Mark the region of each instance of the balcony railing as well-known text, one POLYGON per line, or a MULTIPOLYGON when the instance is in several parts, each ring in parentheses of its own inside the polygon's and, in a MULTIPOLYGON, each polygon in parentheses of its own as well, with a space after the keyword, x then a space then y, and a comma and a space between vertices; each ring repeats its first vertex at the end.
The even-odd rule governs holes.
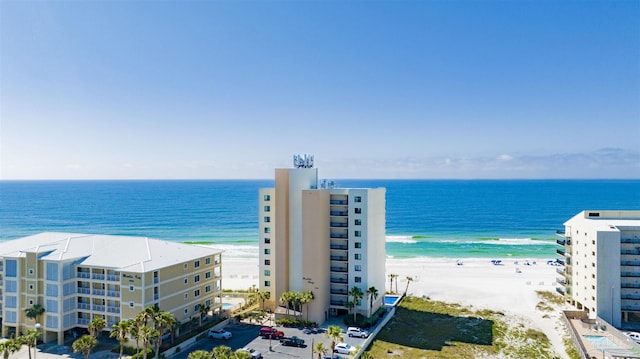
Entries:
POLYGON ((104 296, 105 294, 105 290, 99 289, 93 289, 92 292, 93 296, 94 295, 104 296))
POLYGON ((566 281, 565 278, 556 278, 556 282, 559 284, 566 285, 566 281))
POLYGON ((154 284, 158 284, 159 282, 159 278, 158 277, 154 277, 154 284))
POLYGON ((119 315, 120 311, 120 307, 112 306, 108 306, 107 308, 107 312, 112 313, 118 313, 119 315))
POLYGON ((89 294, 91 293, 90 288, 78 287, 77 289, 77 293, 82 294, 89 294))
POLYGON ((154 294, 154 300, 159 300, 159 294, 154 294))
POLYGON ((331 233, 330 235, 330 239, 331 238, 348 239, 348 235, 347 234, 343 234, 331 233))
POLYGON ((621 277, 640 277, 640 272, 621 272, 621 277))
POLYGON ((558 274, 562 274, 562 275, 566 274, 566 272, 564 268, 557 268, 556 271, 558 274))
POLYGON ((120 291, 107 291, 107 296, 112 297, 120 297, 120 291))
POLYGON ((640 283, 628 283, 622 282, 620 286, 622 287, 620 288, 640 288, 640 283))
POLYGON ((330 281, 332 283, 347 283, 348 281, 347 279, 339 278, 331 278, 330 281))
POLYGON ((347 250, 348 248, 348 246, 347 245, 343 245, 331 244, 330 247, 330 249, 339 250, 347 250))
POLYGON ((105 311, 105 306, 103 305, 93 305, 92 308, 95 311, 105 311))
POLYGON ((331 266, 330 271, 335 272, 348 272, 348 268, 346 267, 332 267, 331 266))
POLYGON ((623 254, 640 255, 640 247, 632 249, 621 249, 620 253, 623 254))
POLYGON ((77 303, 77 309, 90 310, 91 307, 89 303, 77 303))
POLYGON ((330 294, 335 295, 348 295, 348 291, 344 290, 332 289, 330 290, 330 294))
POLYGON ((625 243, 640 244, 640 238, 621 238, 620 241, 621 243, 625 243))
POLYGON ((566 242, 566 240, 564 239, 558 239, 556 240, 557 244, 564 246, 566 242))
POLYGON ((92 277, 92 279, 100 280, 104 280, 105 279, 105 275, 103 274, 93 274, 92 277))
POLYGON ((561 249, 556 249, 556 253, 561 256, 565 256, 565 249, 563 248, 561 249))
POLYGON ((348 200, 330 200, 330 204, 337 205, 348 205, 348 200))
POLYGON ((330 225, 332 227, 348 227, 348 223, 344 222, 331 222, 330 225))
POLYGON ((564 295, 565 294, 564 289, 563 287, 556 287, 556 291, 562 295, 564 295))
POLYGON ((108 281, 119 281, 120 279, 121 278, 117 275, 107 275, 107 277, 106 277, 108 281))
POLYGON ((336 306, 345 306, 346 304, 346 302, 342 301, 331 301, 330 304, 336 306))
POLYGON ((90 321, 89 319, 83 318, 78 318, 77 321, 78 324, 81 325, 88 325, 90 321))
POLYGON ((346 216, 348 215, 348 211, 330 211, 330 215, 333 216, 346 216))
POLYGON ((640 261, 621 261, 621 266, 640 266, 640 261))
POLYGON ((77 272, 77 278, 90 278, 90 273, 88 272, 77 272))
POLYGON ((636 300, 640 300, 640 294, 621 294, 621 299, 636 300))
POLYGON ((330 256, 330 259, 334 261, 348 261, 348 257, 344 256, 330 256))
POLYGON ((565 261, 561 259, 556 259, 556 262, 560 263, 561 265, 565 265, 565 261))

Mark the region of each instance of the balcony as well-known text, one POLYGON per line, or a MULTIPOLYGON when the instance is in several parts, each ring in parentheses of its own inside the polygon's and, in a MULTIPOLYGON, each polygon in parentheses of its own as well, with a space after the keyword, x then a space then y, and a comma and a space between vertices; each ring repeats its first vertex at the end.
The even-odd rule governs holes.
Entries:
POLYGON ((103 305, 93 305, 92 308, 94 311, 98 311, 103 312, 105 311, 105 306, 103 305))
POLYGON ((112 313, 120 314, 120 307, 112 306, 108 306, 107 308, 107 312, 112 313))
POLYGON ((89 272, 77 272, 77 278, 90 278, 90 276, 91 276, 89 272))
POLYGON ((566 240, 564 239, 560 239, 556 240, 556 243, 559 245, 564 246, 566 242, 566 240))
POLYGON ((77 309, 88 310, 90 310, 91 306, 89 303, 77 303, 77 309))
POLYGON ((640 266, 640 261, 632 261, 624 260, 620 262, 621 266, 640 266))
POLYGON ((332 227, 348 227, 348 223, 346 222, 331 222, 330 225, 332 227))
POLYGON ((565 249, 563 248, 561 249, 556 249, 556 253, 559 255, 564 257, 565 255, 565 249))
POLYGON ((159 294, 154 294, 154 300, 159 300, 159 294))
POLYGON ((344 234, 332 233, 330 234, 330 238, 347 239, 348 239, 348 234, 344 234))
POLYGON ((154 277, 154 284, 158 284, 159 282, 159 278, 158 277, 154 277))
POLYGON ((78 287, 77 289, 77 293, 82 294, 89 294, 91 293, 90 288, 82 287, 78 287))
POLYGON ((559 284, 566 285, 566 281, 565 278, 556 278, 556 282, 559 284))
POLYGON ((621 294, 621 299, 634 300, 640 300, 640 294, 621 294))
POLYGON ((120 281, 120 277, 117 275, 107 275, 106 277, 108 281, 120 281))
POLYGON ((120 291, 107 291, 107 296, 112 297, 120 297, 120 291))
POLYGON ((348 250, 348 245, 344 245, 332 244, 330 245, 330 249, 339 250, 348 250))
POLYGON ((348 205, 348 200, 330 200, 330 204, 333 205, 348 205))
POLYGON ((331 289, 330 292, 330 294, 335 295, 348 295, 348 291, 343 289, 331 289))
POLYGON ((88 325, 90 321, 89 319, 85 318, 78 318, 77 320, 77 324, 82 325, 88 325))
POLYGON ((99 289, 93 289, 92 292, 93 295, 104 296, 105 294, 105 290, 99 289))
POLYGON ((640 238, 622 238, 620 239, 621 243, 623 243, 640 244, 640 238))
POLYGON ((346 302, 344 301, 332 301, 329 303, 333 306, 342 306, 342 307, 346 306, 346 302))
POLYGON ((565 275, 566 273, 566 272, 565 268, 557 268, 556 271, 558 274, 565 275))
POLYGON ((93 274, 92 277, 92 279, 99 280, 103 280, 105 279, 105 275, 103 274, 93 274))
POLYGON ((556 291, 560 294, 563 295, 565 294, 564 289, 563 287, 556 287, 556 291))
POLYGON ((561 259, 556 259, 556 262, 560 263, 561 265, 565 265, 565 261, 561 259))
POLYGON ((348 216, 348 211, 330 211, 330 215, 333 216, 348 216))
POLYGON ((348 261, 348 257, 346 256, 341 256, 333 255, 329 258, 333 261, 348 261))
POLYGON ((620 253, 623 254, 636 255, 640 255, 640 247, 637 247, 633 249, 624 249, 626 248, 621 249, 620 253))
POLYGON ((626 283, 622 282, 621 284, 621 288, 640 288, 640 283, 626 283))
POLYGON ((336 278, 332 277, 330 280, 331 283, 348 283, 348 280, 345 278, 336 278))
POLYGON ((640 272, 621 272, 621 277, 640 277, 640 272))
POLYGON ((348 268, 346 267, 332 267, 331 266, 330 271, 335 272, 348 272, 348 268))

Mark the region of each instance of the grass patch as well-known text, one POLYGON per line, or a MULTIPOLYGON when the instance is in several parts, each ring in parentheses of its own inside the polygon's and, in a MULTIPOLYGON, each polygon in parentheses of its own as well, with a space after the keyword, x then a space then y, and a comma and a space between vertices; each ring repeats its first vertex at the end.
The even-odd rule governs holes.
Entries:
POLYGON ((581 357, 573 341, 570 337, 567 337, 563 338, 563 344, 564 344, 567 355, 572 359, 580 359, 581 357))
POLYGON ((557 305, 562 305, 564 302, 564 297, 554 292, 548 291, 541 291, 539 290, 535 292, 541 300, 545 302, 551 303, 557 305))
POLYGON ((406 297, 397 309, 395 315, 380 332, 368 350, 374 358, 447 358, 476 358, 486 356, 497 356, 513 358, 555 358, 550 342, 544 333, 527 327, 523 320, 507 316, 503 313, 489 310, 476 310, 456 304, 452 304, 413 297, 406 297))

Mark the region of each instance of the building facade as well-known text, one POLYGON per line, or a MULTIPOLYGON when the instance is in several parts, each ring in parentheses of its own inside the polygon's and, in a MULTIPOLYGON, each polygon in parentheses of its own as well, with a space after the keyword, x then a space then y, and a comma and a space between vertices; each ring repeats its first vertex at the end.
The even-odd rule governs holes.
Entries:
POLYGON ((563 257, 559 260, 564 266, 558 270, 559 275, 558 282, 563 285, 557 289, 564 295, 567 302, 589 313, 593 317, 597 316, 617 327, 623 326, 627 323, 640 323, 640 211, 593 210, 583 211, 564 223, 565 228, 562 239, 557 242, 563 247, 557 251, 563 257))
POLYGON ((100 317, 106 321, 108 330, 114 324, 122 320, 133 318, 147 306, 158 305, 161 310, 172 313, 181 324, 200 315, 197 305, 208 305, 215 311, 221 307, 221 252, 210 248, 139 237, 47 232, 0 243, 0 273, 2 277, 1 296, 2 336, 23 332, 39 324, 45 341, 57 340, 59 344, 63 344, 65 332, 79 328, 86 328, 93 318, 100 317), (42 317, 35 320, 27 317, 24 311, 37 303, 46 309, 42 317))
POLYGON ((313 168, 312 157, 296 158, 292 168, 275 170, 275 187, 261 189, 259 193, 259 228, 260 290, 270 292, 270 304, 274 307, 278 306, 283 293, 293 291, 302 293, 312 291, 314 299, 305 307, 309 320, 321 323, 331 316, 346 313, 348 309, 348 302, 352 300, 347 293, 354 287, 359 287, 365 296, 354 305, 358 313, 368 316, 382 304, 385 284, 385 189, 336 188, 331 182, 322 181, 319 186, 317 169, 313 168), (375 287, 379 295, 371 302, 366 292, 371 287, 375 287))

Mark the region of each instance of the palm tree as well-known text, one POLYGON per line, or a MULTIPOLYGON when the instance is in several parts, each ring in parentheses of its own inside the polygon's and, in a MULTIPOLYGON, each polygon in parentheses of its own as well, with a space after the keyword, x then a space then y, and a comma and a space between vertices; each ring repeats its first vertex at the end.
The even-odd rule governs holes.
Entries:
POLYGON ((365 353, 364 351, 360 357, 362 359, 374 359, 372 354, 370 353, 372 352, 366 351, 365 353))
POLYGON ((230 357, 230 359, 252 359, 252 358, 251 354, 243 350, 237 349, 230 357))
MULTIPOLYGON (((2 353, 3 359, 8 359, 10 355, 19 350, 20 350, 20 343, 12 338, 0 343, 0 353, 2 353)), ((29 350, 29 356, 31 355, 29 350)))
POLYGON ((288 291, 281 294, 280 301, 286 308, 286 315, 289 316, 289 305, 292 299, 291 292, 288 291))
POLYGON ((85 359, 89 359, 90 352, 98 343, 96 338, 92 336, 88 335, 84 335, 73 342, 72 347, 74 352, 79 352, 85 355, 85 359))
POLYGON ((141 319, 139 316, 135 316, 137 317, 129 320, 131 321, 129 327, 129 333, 136 341, 136 351, 139 352, 139 347, 140 331, 143 326, 141 319))
POLYGON ((31 348, 35 348, 37 344, 37 341, 40 336, 40 331, 37 329, 28 329, 26 334, 19 337, 15 340, 19 345, 23 344, 27 345, 28 349, 29 359, 31 359, 31 348))
POLYGON ((271 299, 270 298, 270 292, 268 291, 259 291, 258 293, 258 297, 261 301, 261 310, 265 311, 264 310, 264 308, 265 300, 271 299))
POLYGON ((148 324, 149 320, 153 318, 159 310, 160 309, 153 306, 148 305, 136 316, 136 320, 138 320, 145 326, 149 325, 148 324))
POLYGON ((115 339, 119 341, 120 347, 119 358, 122 359, 123 351, 124 346, 128 340, 127 334, 130 332, 130 328, 132 324, 132 320, 121 320, 121 321, 113 325, 110 332, 110 337, 115 339))
POLYGON ((296 317, 300 313, 301 295, 299 292, 289 292, 291 293, 291 297, 290 302, 292 303, 294 311, 294 317, 296 317))
MULTIPOLYGON (((392 293, 393 291, 393 281, 399 276, 396 274, 389 274, 388 276, 390 280, 390 287, 389 292, 392 293)), ((397 280, 396 282, 396 293, 397 291, 397 280)))
POLYGON ((372 307, 374 302, 377 298, 378 296, 378 292, 377 288, 374 287, 376 286, 372 286, 367 289, 367 294, 369 298, 369 317, 371 317, 372 313, 372 307))
POLYGON ((148 353, 148 349, 149 343, 154 342, 158 337, 158 331, 150 327, 145 326, 140 329, 139 335, 139 339, 142 341, 143 347, 143 359, 147 359, 148 353))
POLYGON ((410 282, 412 282, 414 280, 413 277, 409 276, 406 277, 407 282, 406 287, 404 293, 405 297, 406 296, 410 282))
POLYGON ((301 302, 302 304, 307 306, 306 311, 306 318, 308 322, 309 311, 308 308, 309 303, 313 301, 314 299, 314 295, 312 291, 311 290, 304 292, 302 295, 301 302))
POLYGON ((327 333, 326 331, 325 336, 331 339, 331 356, 333 359, 333 355, 337 342, 342 341, 344 337, 342 333, 342 329, 338 326, 336 325, 332 325, 327 328, 327 333))
POLYGON ((204 316, 207 316, 211 308, 208 305, 204 304, 198 304, 198 310, 200 315, 199 317, 200 321, 199 322, 199 326, 202 326, 202 320, 204 316))
POLYGON ((214 347, 212 351, 213 357, 215 359, 226 359, 230 357, 233 352, 232 351, 230 347, 223 345, 221 345, 221 346, 214 347))
POLYGON ((356 286, 352 287, 348 294, 353 297, 354 311, 354 324, 356 320, 356 312, 355 308, 358 304, 358 301, 362 299, 364 296, 364 294, 360 288, 356 286))
POLYGON ((158 333, 158 338, 155 345, 155 358, 158 359, 160 350, 160 347, 162 343, 162 337, 164 333, 167 328, 171 328, 177 321, 174 315, 171 313, 163 311, 158 311, 153 319, 155 327, 158 333))
POLYGON ((322 359, 322 357, 326 354, 329 349, 321 342, 320 342, 316 344, 317 345, 313 348, 313 352, 316 353, 318 353, 318 359, 322 359))
POLYGON ((102 330, 106 327, 106 323, 104 319, 101 317, 95 317, 89 322, 88 327, 90 333, 95 339, 99 335, 102 330))
POLYGON ((213 356, 212 352, 210 352, 203 350, 197 350, 190 353, 189 354, 187 358, 188 359, 211 359, 214 357, 213 356))
POLYGON ((29 318, 34 320, 39 323, 39 317, 45 312, 45 308, 39 304, 34 304, 32 307, 25 309, 25 315, 29 318))

